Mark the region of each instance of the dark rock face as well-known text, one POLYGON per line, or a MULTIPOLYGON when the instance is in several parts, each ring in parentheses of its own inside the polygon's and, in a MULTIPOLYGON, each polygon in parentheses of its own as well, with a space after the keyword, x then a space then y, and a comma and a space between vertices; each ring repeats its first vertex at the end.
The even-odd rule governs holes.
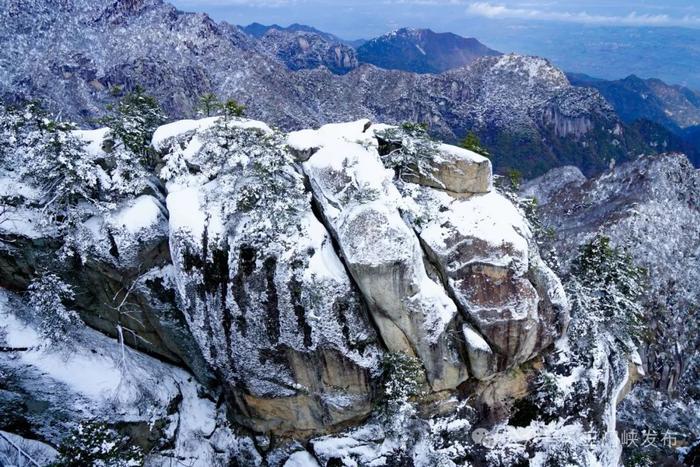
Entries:
POLYGON ((116 264, 99 256, 87 256, 84 261, 78 260, 57 263, 56 253, 61 246, 60 240, 48 238, 7 237, 3 235, 0 255, 1 287, 23 292, 39 271, 48 270, 60 271, 67 283, 81 291, 72 304, 79 312, 86 324, 111 336, 118 337, 118 325, 124 329, 123 338, 128 345, 173 363, 187 365, 203 382, 212 382, 210 372, 189 332, 183 315, 174 301, 174 285, 166 267, 170 263, 167 236, 156 237, 142 244, 132 264, 116 264))
POLYGON ((440 73, 454 68, 458 68, 469 64, 479 57, 500 55, 500 52, 491 49, 473 38, 464 38, 451 33, 436 33, 427 29, 408 29, 404 28, 368 41, 357 49, 358 56, 361 62, 371 64, 386 69, 392 69, 420 73, 440 73))
POLYGON ((262 46, 283 63, 291 70, 314 69, 323 66, 332 72, 338 74, 344 74, 354 69, 359 65, 355 50, 348 46, 338 42, 330 42, 321 35, 307 32, 285 32, 275 29, 270 29, 260 40, 262 46))

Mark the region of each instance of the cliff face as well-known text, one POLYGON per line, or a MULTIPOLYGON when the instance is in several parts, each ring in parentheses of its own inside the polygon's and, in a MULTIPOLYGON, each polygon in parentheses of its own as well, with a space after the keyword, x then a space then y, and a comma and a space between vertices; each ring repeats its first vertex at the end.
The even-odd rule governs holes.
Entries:
MULTIPOLYGON (((527 393, 535 359, 566 331, 569 307, 558 278, 541 260, 527 221, 513 204, 493 189, 490 161, 471 152, 431 141, 421 132, 360 121, 283 134, 253 120, 214 118, 175 122, 158 128, 152 141, 159 160, 156 179, 146 173, 148 190, 125 196, 58 237, 61 220, 42 221, 38 195, 42 189, 12 167, 3 168, 3 188, 16 187, 21 196, 3 197, 5 219, 1 223, 3 286, 21 292, 41 273, 56 272, 77 292, 69 303, 88 325, 118 338, 118 343, 85 329, 83 340, 105 349, 100 361, 124 384, 135 384, 133 370, 149 375, 140 391, 154 391, 154 378, 176 378, 155 404, 160 432, 145 426, 148 408, 139 409, 140 418, 128 418, 118 409, 101 414, 111 425, 123 424, 155 456, 173 456, 172 443, 204 443, 211 449, 202 459, 259 459, 265 443, 252 448, 242 432, 300 440, 360 425, 377 416, 377 406, 386 403, 387 362, 409 358, 417 364, 412 384, 421 389, 421 417, 456 415, 458 401, 473 394, 488 417, 498 419, 512 401, 527 393), (176 400, 184 407, 203 403, 210 414, 225 411, 234 425, 219 419, 167 438, 176 400), (123 347, 127 345, 189 368, 200 381, 183 383, 182 369, 166 377, 170 366, 123 347), (76 256, 68 262, 63 255, 69 246, 76 256), (219 404, 196 400, 205 393, 219 404)), ((59 413, 67 414, 62 426, 70 427, 90 411, 76 413, 72 403, 90 395, 101 402, 113 381, 87 390, 66 373, 40 375, 42 362, 58 353, 37 337, 27 343, 20 342, 38 323, 21 298, 10 294, 3 302, 3 313, 14 325, 3 333, 3 346, 20 355, 27 371, 18 373, 11 353, 3 353, 2 370, 13 374, 3 385, 10 392, 0 397, 0 411, 11 412, 11 405, 30 397, 47 402, 39 412, 19 412, 0 426, 56 445, 62 436, 52 428, 59 413), (43 396, 41 385, 65 386, 65 399, 43 396)), ((107 186, 114 149, 105 144, 108 130, 75 133, 87 144, 87 158, 107 186)), ((270 464, 285 458, 298 449, 283 441, 267 454, 270 464)), ((89 352, 73 345, 76 359, 89 352)))
MULTIPOLYGON (((622 404, 619 417, 621 429, 636 429, 642 426, 658 425, 660 430, 671 430, 696 438, 700 430, 696 420, 700 405, 697 395, 698 369, 696 357, 699 347, 697 324, 700 297, 697 285, 699 278, 700 220, 700 173, 682 154, 665 154, 657 157, 642 157, 635 161, 614 167, 599 177, 587 179, 574 167, 559 168, 523 186, 524 195, 537 198, 543 223, 557 232, 553 244, 562 259, 563 271, 567 270, 576 248, 596 235, 607 235, 614 244, 626 250, 636 263, 647 269, 645 330, 639 349, 646 376, 622 404)), ((657 446, 652 452, 658 463, 674 453, 657 446)))

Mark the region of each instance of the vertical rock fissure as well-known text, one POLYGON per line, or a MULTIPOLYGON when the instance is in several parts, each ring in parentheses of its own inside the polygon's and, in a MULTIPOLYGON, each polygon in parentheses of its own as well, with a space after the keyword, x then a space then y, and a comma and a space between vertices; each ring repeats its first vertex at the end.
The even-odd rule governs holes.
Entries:
POLYGON ((458 299, 453 289, 449 284, 449 280, 440 264, 431 256, 429 248, 425 244, 419 233, 414 230, 416 229, 411 228, 417 238, 425 259, 431 264, 440 280, 442 286, 448 296, 453 302, 457 308, 458 312, 457 316, 453 321, 454 325, 459 327, 457 335, 454 339, 457 342, 460 355, 472 374, 475 374, 468 356, 467 347, 462 331, 462 326, 466 323, 470 325, 474 332, 492 346, 488 339, 481 332, 471 318, 458 299))
POLYGON ((369 317, 368 321, 374 329, 377 339, 383 350, 389 350, 385 342, 379 328, 372 315, 369 311, 371 306, 351 273, 336 237, 335 231, 328 223, 323 213, 322 207, 316 196, 311 188, 309 178, 301 166, 295 166, 296 170, 303 176, 305 188, 311 195, 311 209, 314 216, 328 232, 332 247, 342 266, 352 286, 353 290, 358 296, 363 308, 369 317))

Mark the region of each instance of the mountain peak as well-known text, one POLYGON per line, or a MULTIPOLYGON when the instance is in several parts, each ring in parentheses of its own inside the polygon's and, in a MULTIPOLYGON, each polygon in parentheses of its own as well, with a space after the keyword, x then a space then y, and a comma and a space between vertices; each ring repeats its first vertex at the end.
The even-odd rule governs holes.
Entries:
POLYGON ((480 57, 487 56, 500 55, 500 53, 487 47, 474 38, 466 38, 450 33, 437 33, 429 29, 400 28, 370 41, 359 47, 358 52, 360 61, 372 64, 382 68, 395 69, 420 73, 437 73, 467 65, 480 57))

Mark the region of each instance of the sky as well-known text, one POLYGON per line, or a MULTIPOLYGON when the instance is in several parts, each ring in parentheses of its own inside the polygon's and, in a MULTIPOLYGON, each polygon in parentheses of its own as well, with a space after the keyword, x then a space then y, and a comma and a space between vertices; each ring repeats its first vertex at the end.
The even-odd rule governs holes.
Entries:
POLYGON ((568 71, 585 73, 604 78, 621 78, 633 73, 643 77, 658 77, 674 84, 685 84, 700 90, 700 0, 501 0, 487 1, 458 0, 171 0, 180 10, 204 12, 217 19, 244 26, 252 22, 286 25, 297 23, 307 24, 347 39, 372 38, 401 27, 429 28, 439 32, 452 32, 469 37, 475 37, 489 46, 503 52, 517 52, 544 56, 568 71))

